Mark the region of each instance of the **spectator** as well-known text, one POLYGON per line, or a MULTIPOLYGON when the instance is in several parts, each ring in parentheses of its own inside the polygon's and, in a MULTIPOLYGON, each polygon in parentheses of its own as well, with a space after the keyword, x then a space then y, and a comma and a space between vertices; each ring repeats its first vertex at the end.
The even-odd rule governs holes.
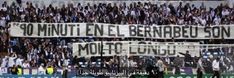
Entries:
POLYGON ((23 65, 23 59, 21 57, 17 57, 16 62, 17 67, 18 65, 21 66, 23 65))
POLYGON ((197 78, 202 78, 203 76, 204 69, 202 63, 202 58, 200 57, 197 63, 197 78))
POLYGON ((15 66, 15 61, 14 61, 17 57, 18 56, 14 53, 12 53, 9 58, 8 67, 13 67, 14 64, 15 66))
POLYGON ((182 61, 183 63, 183 61, 178 54, 173 61, 174 66, 177 67, 182 67, 183 65, 182 61))
POLYGON ((19 65, 17 67, 17 75, 22 75, 23 73, 22 67, 19 65))
POLYGON ((14 66, 10 68, 11 74, 16 75, 17 75, 18 70, 16 66, 17 65, 12 65, 14 66))
POLYGON ((68 59, 67 57, 65 60, 64 58, 64 63, 62 63, 66 66, 68 66, 70 61, 69 57, 68 59))
POLYGON ((146 72, 150 75, 148 76, 153 77, 153 72, 152 71, 154 68, 154 63, 151 61, 154 61, 150 58, 147 58, 146 60, 146 64, 147 68, 146 66, 146 72))
POLYGON ((31 67, 29 61, 25 60, 24 59, 23 66, 22 64, 23 68, 30 68, 31 67))
POLYGON ((192 62, 193 59, 189 53, 189 51, 186 51, 186 54, 182 53, 179 53, 183 55, 184 55, 185 59, 184 57, 184 63, 185 61, 184 66, 187 67, 192 67, 190 66, 194 63, 192 63, 193 61, 192 62))
POLYGON ((8 60, 8 56, 6 56, 2 59, 1 66, 2 67, 7 67, 8 60))
POLYGON ((174 74, 180 74, 180 69, 183 65, 182 66, 183 62, 182 64, 183 61, 179 56, 178 54, 177 56, 174 60, 173 62, 175 67, 174 70, 174 74))
POLYGON ((38 74, 41 75, 45 75, 46 74, 46 70, 44 68, 44 64, 41 64, 38 69, 38 74))
POLYGON ((48 75, 52 75, 54 73, 54 69, 51 65, 47 67, 46 72, 48 75))
POLYGON ((220 78, 220 64, 219 60, 220 62, 219 58, 217 58, 212 62, 213 74, 212 78, 216 78, 214 77, 219 78, 220 78))
POLYGON ((160 57, 158 57, 158 61, 157 61, 156 65, 159 69, 159 70, 158 74, 157 72, 158 78, 164 78, 164 72, 165 66, 163 62, 160 57))
POLYGON ((205 59, 205 61, 203 61, 203 66, 205 70, 205 73, 212 73, 213 72, 212 69, 213 56, 211 54, 210 57, 205 59))
POLYGON ((1 17, 1 13, 0 15, 0 27, 1 29, 6 27, 6 22, 5 17, 1 17))
POLYGON ((67 67, 63 67, 63 73, 62 74, 63 78, 68 78, 68 71, 67 67))

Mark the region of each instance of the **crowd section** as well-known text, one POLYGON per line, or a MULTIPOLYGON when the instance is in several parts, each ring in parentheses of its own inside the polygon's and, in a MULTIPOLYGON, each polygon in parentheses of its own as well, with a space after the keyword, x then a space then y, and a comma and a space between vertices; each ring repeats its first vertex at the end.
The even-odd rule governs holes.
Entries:
POLYGON ((60 7, 53 7, 52 4, 47 7, 39 8, 36 4, 26 2, 27 7, 22 7, 21 4, 14 3, 10 6, 7 6, 7 3, 3 3, 2 5, 0 14, 2 26, 6 26, 5 22, 41 22, 52 23, 83 22, 87 23, 88 22, 108 23, 115 24, 141 24, 150 25, 154 24, 161 25, 167 25, 171 24, 176 25, 200 25, 204 26, 224 24, 226 25, 233 24, 234 20, 234 16, 233 8, 226 4, 221 4, 217 7, 212 7, 206 10, 206 6, 202 3, 200 7, 195 7, 195 5, 187 3, 180 3, 179 6, 173 6, 172 4, 166 3, 161 5, 149 2, 147 3, 138 2, 129 4, 131 5, 126 5, 126 3, 121 4, 111 3, 102 3, 90 5, 89 3, 85 4, 65 4, 60 7))
MULTIPOLYGON (((9 36, 8 23, 11 22, 27 22, 50 23, 82 23, 80 22, 89 23, 100 23, 123 24, 141 24, 150 25, 154 24, 159 25, 192 25, 205 26, 225 24, 225 25, 234 24, 234 12, 233 8, 227 5, 221 4, 215 8, 206 9, 206 6, 201 4, 201 7, 196 7, 192 4, 186 3, 185 5, 179 4, 179 6, 174 6, 171 4, 164 4, 160 5, 152 3, 143 3, 139 2, 128 5, 124 3, 118 5, 114 3, 102 3, 91 5, 89 3, 84 5, 80 4, 68 4, 61 7, 53 7, 51 4, 47 7, 39 8, 32 3, 26 3, 28 7, 22 7, 20 3, 14 3, 9 6, 8 7, 6 2, 2 4, 0 11, 0 52, 8 52, 8 55, 1 58, 1 67, 13 67, 19 65, 25 68, 38 67, 42 65, 45 67, 48 66, 52 66, 57 68, 61 68, 64 66, 87 67, 100 67, 101 63, 101 57, 93 57, 89 58, 81 57, 72 57, 72 46, 70 42, 81 41, 89 42, 90 41, 97 41, 101 39, 81 39, 53 38, 48 39, 44 38, 13 38, 9 36)), ((153 65, 157 62, 156 57, 125 57, 113 56, 111 57, 104 57, 103 61, 104 67, 109 68, 113 68, 113 70, 117 70, 117 67, 127 67, 127 66, 140 68, 138 69, 147 68, 144 64, 153 65)), ((184 54, 186 58, 176 57, 166 57, 161 59, 165 62, 166 67, 192 67, 196 68, 199 57, 192 57, 188 54, 184 54), (189 62, 189 65, 186 65, 186 62, 189 62)), ((231 63, 230 66, 226 66, 225 68, 233 67, 231 63)), ((110 40, 108 39, 103 39, 101 40, 110 40)), ((117 40, 123 40, 121 39, 114 39, 117 40)), ((213 59, 212 57, 210 61, 213 59)))

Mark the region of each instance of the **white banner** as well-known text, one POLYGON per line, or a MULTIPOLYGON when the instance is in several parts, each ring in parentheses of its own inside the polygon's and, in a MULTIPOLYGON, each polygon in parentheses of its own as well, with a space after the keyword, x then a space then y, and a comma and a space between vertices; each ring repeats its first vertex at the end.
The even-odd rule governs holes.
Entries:
POLYGON ((106 41, 102 42, 100 41, 96 41, 96 42, 78 43, 73 43, 73 56, 84 57, 97 56, 101 56, 101 52, 103 55, 104 56, 112 56, 116 55, 121 56, 127 55, 128 56, 173 56, 182 55, 179 53, 185 54, 187 50, 188 51, 189 51, 192 56, 199 56, 199 52, 200 48, 199 43, 191 42, 159 42, 141 41, 106 41))
POLYGON ((112 38, 110 37, 117 38, 129 37, 134 38, 144 38, 165 39, 173 39, 171 38, 178 39, 234 39, 234 26, 229 25, 227 26, 221 26, 223 25, 217 26, 206 27, 202 26, 186 26, 170 25, 166 25, 162 26, 156 25, 146 26, 148 25, 124 25, 112 24, 92 23, 10 23, 11 27, 10 28, 10 35, 13 37, 36 37, 41 38, 48 37, 46 38, 55 37, 105 37, 112 38))

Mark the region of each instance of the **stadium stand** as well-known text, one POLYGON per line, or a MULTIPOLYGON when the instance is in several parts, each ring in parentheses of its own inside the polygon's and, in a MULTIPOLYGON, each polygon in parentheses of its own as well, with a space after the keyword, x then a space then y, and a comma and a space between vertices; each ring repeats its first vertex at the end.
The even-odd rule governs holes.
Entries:
MULTIPOLYGON (((233 38, 227 39, 223 38, 215 39, 180 39, 174 38, 166 39, 136 38, 128 37, 126 38, 112 37, 54 37, 50 38, 46 37, 15 37, 10 33, 18 31, 11 30, 13 23, 91 23, 97 23, 117 25, 139 25, 150 26, 155 25, 162 26, 191 26, 204 27, 221 26, 226 25, 231 27, 234 23, 234 8, 231 6, 233 1, 227 1, 223 0, 215 2, 209 1, 205 2, 201 1, 193 2, 186 1, 182 2, 175 1, 171 1, 171 3, 166 3, 167 1, 145 1, 139 2, 138 0, 130 1, 132 0, 122 1, 108 0, 105 2, 89 0, 90 1, 78 0, 74 0, 74 3, 70 0, 65 1, 61 0, 56 1, 54 0, 49 0, 45 3, 35 0, 15 0, 17 1, 9 0, 6 1, 2 0, 0 10, 0 41, 1 71, 19 65, 25 70, 25 74, 34 74, 40 66, 45 67, 52 66, 56 69, 55 73, 59 72, 61 74, 62 69, 66 68, 71 76, 76 76, 86 74, 97 75, 104 72, 106 75, 110 76, 129 76, 136 73, 147 74, 147 67, 155 65, 158 56, 105 56, 83 57, 75 56, 73 50, 74 50, 73 43, 90 43, 95 42, 106 43, 114 41, 130 41, 167 42, 185 42, 196 42, 200 44, 217 44, 215 45, 194 46, 197 47, 203 47, 200 49, 192 50, 188 53, 177 53, 180 55, 171 57, 167 56, 162 58, 166 66, 166 74, 176 74, 181 71, 179 74, 193 74, 193 73, 197 66, 197 62, 201 60, 206 73, 212 73, 212 59, 215 57, 221 57, 222 62, 221 71, 226 74, 230 73, 233 74, 234 60, 233 45, 219 45, 224 43, 233 44, 233 38), (199 52, 199 56, 193 55, 193 51, 199 52), (176 67, 180 67, 179 71, 176 67), (202 57, 202 60, 198 57, 202 57)), ((139 45, 131 45, 130 47, 134 48, 144 47, 139 45)), ((10 71, 7 71, 5 77, 9 76, 10 71)))

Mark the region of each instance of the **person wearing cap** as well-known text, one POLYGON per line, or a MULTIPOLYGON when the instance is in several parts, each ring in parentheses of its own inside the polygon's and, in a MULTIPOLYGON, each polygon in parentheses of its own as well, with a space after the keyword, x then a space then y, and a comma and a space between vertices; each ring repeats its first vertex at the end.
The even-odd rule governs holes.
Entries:
POLYGON ((22 68, 19 64, 17 67, 18 72, 17 70, 17 75, 22 75, 22 71, 23 73, 22 68))
POLYGON ((48 66, 46 70, 46 72, 48 75, 52 75, 54 72, 54 70, 52 66, 48 66))

